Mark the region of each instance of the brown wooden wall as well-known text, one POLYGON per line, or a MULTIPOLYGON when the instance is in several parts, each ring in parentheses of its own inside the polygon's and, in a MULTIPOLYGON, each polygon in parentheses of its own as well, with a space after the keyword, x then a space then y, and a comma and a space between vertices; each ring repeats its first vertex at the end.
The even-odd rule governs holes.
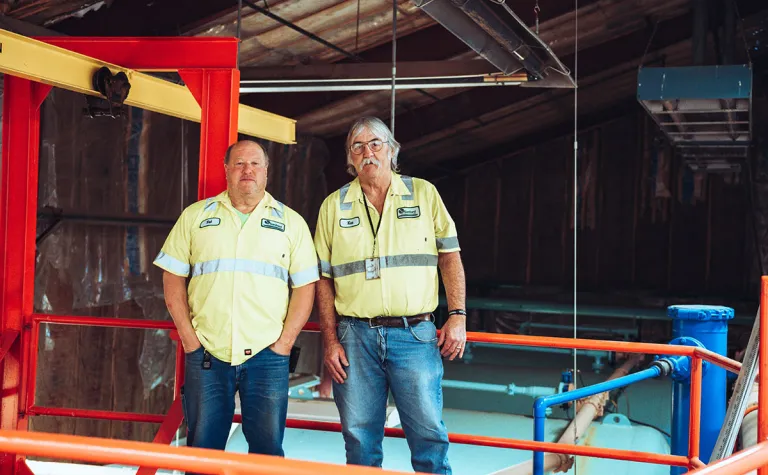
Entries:
MULTIPOLYGON (((42 105, 39 193, 39 208, 54 207, 67 214, 99 215, 88 222, 65 220, 39 244, 36 268, 35 311, 46 313, 157 320, 171 320, 163 300, 162 271, 152 264, 179 212, 197 199, 197 168, 200 136, 198 124, 131 108, 128 117, 91 119, 83 116, 84 96, 56 89, 42 105), (105 225, 101 219, 129 214, 162 219, 167 225, 105 225), (133 234, 137 242, 134 250, 128 237, 133 234)), ((43 406, 165 414, 173 397, 175 346, 165 331, 152 331, 50 325, 42 326, 39 344, 36 403, 43 406)), ((326 193, 323 167, 328 155, 322 141, 304 137, 297 145, 265 144, 271 157, 268 190, 278 199, 301 213, 313 228, 317 211, 326 193)), ((128 423, 57 417, 34 417, 32 430, 50 432, 151 441, 158 427, 154 424, 128 423)), ((303 358, 311 358, 313 349, 307 347, 303 358)), ((39 221, 38 235, 48 223, 39 221)))
MULTIPOLYGON (((602 292, 616 291, 669 296, 722 296, 732 298, 755 298, 757 277, 753 232, 750 220, 746 172, 725 175, 696 173, 685 167, 669 148, 657 144, 658 131, 643 111, 580 132, 579 147, 579 185, 578 270, 580 290, 602 292)), ((515 284, 536 287, 571 288, 573 280, 573 145, 572 136, 555 138, 540 145, 511 153, 503 158, 475 165, 463 173, 434 180, 458 226, 469 281, 515 284)))

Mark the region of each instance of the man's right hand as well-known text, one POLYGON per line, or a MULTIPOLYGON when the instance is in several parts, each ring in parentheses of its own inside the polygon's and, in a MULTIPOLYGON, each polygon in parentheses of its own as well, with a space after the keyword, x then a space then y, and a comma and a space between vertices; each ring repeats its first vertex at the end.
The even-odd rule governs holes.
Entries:
POLYGON ((196 334, 193 333, 192 337, 186 339, 182 339, 182 345, 186 354, 191 353, 199 349, 202 345, 198 338, 196 334))
POLYGON ((349 366, 349 364, 344 350, 340 342, 336 341, 325 345, 325 351, 324 362, 327 369, 333 380, 342 385, 347 376, 346 372, 344 370, 344 366, 349 366))

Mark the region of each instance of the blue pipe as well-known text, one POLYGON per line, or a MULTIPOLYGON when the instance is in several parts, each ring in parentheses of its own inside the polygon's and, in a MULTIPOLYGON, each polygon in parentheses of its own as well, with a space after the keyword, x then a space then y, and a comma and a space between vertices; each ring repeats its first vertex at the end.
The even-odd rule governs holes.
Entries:
MULTIPOLYGON (((661 365, 655 365, 647 369, 626 376, 551 396, 537 398, 534 404, 534 441, 544 441, 545 425, 545 414, 548 407, 574 401, 580 399, 616 389, 641 381, 658 377, 663 374, 661 365)), ((544 469, 544 452, 535 451, 533 458, 533 475, 543 475, 544 469)))
MULTIPOLYGON (((734 310, 728 307, 697 305, 681 305, 668 307, 668 315, 673 321, 673 344, 702 346, 711 351, 726 356, 727 350, 727 332, 728 320, 734 319, 734 310)), ((708 463, 725 417, 726 408, 727 382, 726 370, 712 365, 706 365, 702 377, 702 384, 700 434, 700 461, 708 463)), ((673 409, 671 454, 676 455, 686 455, 688 450, 690 391, 690 377, 678 378, 672 376, 675 381, 673 388, 673 409)), ((679 475, 687 470, 683 467, 671 467, 670 475, 679 475)))

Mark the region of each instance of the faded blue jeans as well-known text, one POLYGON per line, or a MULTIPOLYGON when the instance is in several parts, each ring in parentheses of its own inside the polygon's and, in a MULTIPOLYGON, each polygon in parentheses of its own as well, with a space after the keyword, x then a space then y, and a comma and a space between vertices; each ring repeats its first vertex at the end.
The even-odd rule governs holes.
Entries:
POLYGON ((442 387, 443 365, 437 342, 437 330, 432 322, 422 322, 406 328, 388 327, 371 327, 366 320, 342 317, 337 329, 337 335, 346 353, 349 366, 344 368, 348 376, 343 384, 333 383, 335 401, 340 414, 348 464, 381 467, 383 459, 382 447, 388 395, 388 390, 392 392, 411 453, 412 468, 418 473, 452 474, 447 455, 449 445, 447 431, 442 420, 442 387))
POLYGON ((203 369, 205 350, 201 348, 185 355, 185 378, 182 395, 182 402, 188 430, 187 446, 224 450, 228 439, 235 410, 235 393, 239 390, 242 418, 242 429, 249 446, 249 453, 284 456, 282 447, 287 413, 288 397, 289 356, 280 355, 267 348, 254 355, 243 364, 235 366, 210 356, 211 369, 203 369))

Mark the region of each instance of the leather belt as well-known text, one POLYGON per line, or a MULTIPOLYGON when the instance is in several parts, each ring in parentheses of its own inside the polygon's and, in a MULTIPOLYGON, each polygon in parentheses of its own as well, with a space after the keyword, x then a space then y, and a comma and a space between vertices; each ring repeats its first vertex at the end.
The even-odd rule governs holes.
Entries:
POLYGON ((364 318, 357 319, 367 321, 370 327, 406 327, 405 322, 406 320, 409 326, 415 325, 424 321, 431 321, 432 317, 430 313, 419 314, 419 315, 404 317, 375 317, 366 319, 364 318))

